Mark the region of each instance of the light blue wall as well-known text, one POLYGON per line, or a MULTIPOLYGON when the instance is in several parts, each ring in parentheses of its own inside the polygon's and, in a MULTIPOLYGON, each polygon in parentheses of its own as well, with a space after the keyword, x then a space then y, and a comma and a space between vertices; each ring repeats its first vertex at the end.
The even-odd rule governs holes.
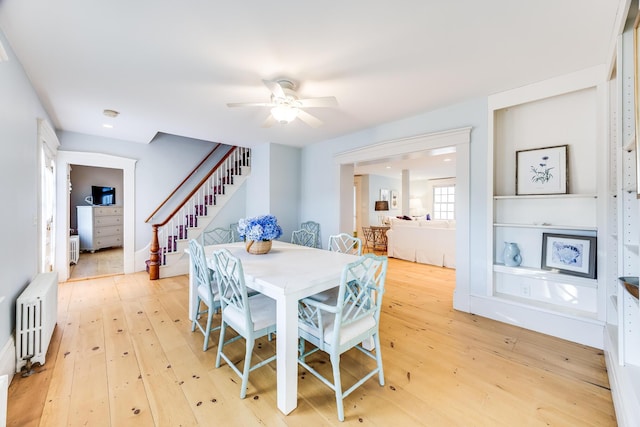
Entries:
POLYGON ((454 105, 330 140, 311 145, 302 149, 302 174, 301 213, 303 217, 314 215, 321 224, 322 241, 326 240, 328 235, 339 232, 339 189, 340 165, 333 159, 336 154, 376 143, 423 134, 470 126, 472 126, 470 150, 470 192, 469 197, 470 213, 470 250, 474 255, 470 261, 471 292, 483 293, 486 282, 486 244, 487 198, 487 98, 478 98, 454 105))
POLYGON ((271 212, 278 217, 278 222, 284 231, 281 240, 289 242, 293 231, 300 228, 299 204, 301 187, 300 186, 300 167, 301 149, 296 147, 287 146, 276 144, 271 144, 271 163, 272 167, 270 175, 271 177, 271 212))
POLYGON ((260 145, 252 149, 252 173, 247 182, 247 216, 253 216, 265 214, 272 214, 276 216, 279 224, 283 230, 283 234, 280 240, 289 242, 292 231, 298 229, 301 222, 299 212, 300 188, 300 160, 301 152, 300 148, 269 143, 260 145))
POLYGON ((10 59, 0 63, 0 143, 2 147, 2 154, 0 158, 0 197, 4 208, 0 210, 0 223, 4 224, 0 249, 0 297, 5 296, 4 301, 0 303, 0 349, 10 339, 15 322, 15 299, 38 272, 38 231, 36 226, 38 211, 38 161, 39 151, 37 141, 37 118, 48 118, 26 74, 14 54, 4 34, 0 31, 0 40, 10 59))
POLYGON ((215 143, 165 134, 160 134, 149 144, 138 143, 71 132, 59 132, 58 137, 61 143, 60 150, 65 151, 94 152, 129 158, 137 160, 135 174, 135 223, 136 227, 135 246, 136 251, 142 249, 149 244, 151 237, 151 226, 143 222, 154 210, 213 148, 215 143))

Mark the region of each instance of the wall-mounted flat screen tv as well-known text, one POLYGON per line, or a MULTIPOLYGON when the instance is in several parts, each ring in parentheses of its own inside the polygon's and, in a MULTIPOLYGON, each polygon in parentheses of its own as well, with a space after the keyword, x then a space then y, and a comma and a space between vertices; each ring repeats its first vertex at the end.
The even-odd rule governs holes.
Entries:
POLYGON ((92 197, 94 205, 112 205, 116 204, 115 187, 97 186, 92 186, 92 197))

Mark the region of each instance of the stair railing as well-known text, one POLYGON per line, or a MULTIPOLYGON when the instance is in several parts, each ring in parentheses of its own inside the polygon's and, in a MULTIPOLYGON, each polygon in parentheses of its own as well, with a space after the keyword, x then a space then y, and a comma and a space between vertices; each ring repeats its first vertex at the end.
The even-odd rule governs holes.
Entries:
POLYGON ((177 239, 187 239, 190 228, 198 227, 198 216, 207 215, 207 207, 216 205, 218 196, 225 194, 225 184, 233 184, 233 176, 240 175, 242 166, 250 166, 250 149, 242 147, 232 147, 215 166, 195 187, 164 221, 152 224, 152 239, 150 247, 150 258, 148 265, 150 280, 155 280, 159 279, 160 266, 166 264, 166 255, 177 251, 177 239), (166 246, 161 246, 161 242, 166 246))

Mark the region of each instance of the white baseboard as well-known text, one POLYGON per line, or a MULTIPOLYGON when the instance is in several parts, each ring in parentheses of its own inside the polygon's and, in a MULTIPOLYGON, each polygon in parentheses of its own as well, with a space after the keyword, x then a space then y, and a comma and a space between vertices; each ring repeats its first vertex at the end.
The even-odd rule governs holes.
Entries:
POLYGON ((15 357, 16 353, 15 342, 14 338, 12 334, 0 352, 0 375, 7 375, 10 383, 15 373, 16 367, 16 362, 15 357))
POLYGON ((570 341, 600 349, 604 349, 604 322, 593 319, 581 318, 535 307, 525 304, 500 298, 471 295, 470 300, 470 312, 485 317, 570 341))

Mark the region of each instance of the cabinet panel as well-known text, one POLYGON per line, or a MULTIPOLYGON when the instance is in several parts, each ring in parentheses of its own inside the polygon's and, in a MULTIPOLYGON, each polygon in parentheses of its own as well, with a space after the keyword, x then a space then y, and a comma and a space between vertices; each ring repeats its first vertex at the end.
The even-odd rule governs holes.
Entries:
POLYGON ((564 283, 572 280, 565 281, 560 275, 546 279, 541 279, 534 276, 526 276, 518 275, 518 280, 513 280, 514 275, 496 272, 495 279, 495 291, 500 294, 527 299, 529 303, 544 303, 557 309, 561 307, 571 314, 595 318, 598 304, 596 286, 583 286, 573 283, 564 283))

